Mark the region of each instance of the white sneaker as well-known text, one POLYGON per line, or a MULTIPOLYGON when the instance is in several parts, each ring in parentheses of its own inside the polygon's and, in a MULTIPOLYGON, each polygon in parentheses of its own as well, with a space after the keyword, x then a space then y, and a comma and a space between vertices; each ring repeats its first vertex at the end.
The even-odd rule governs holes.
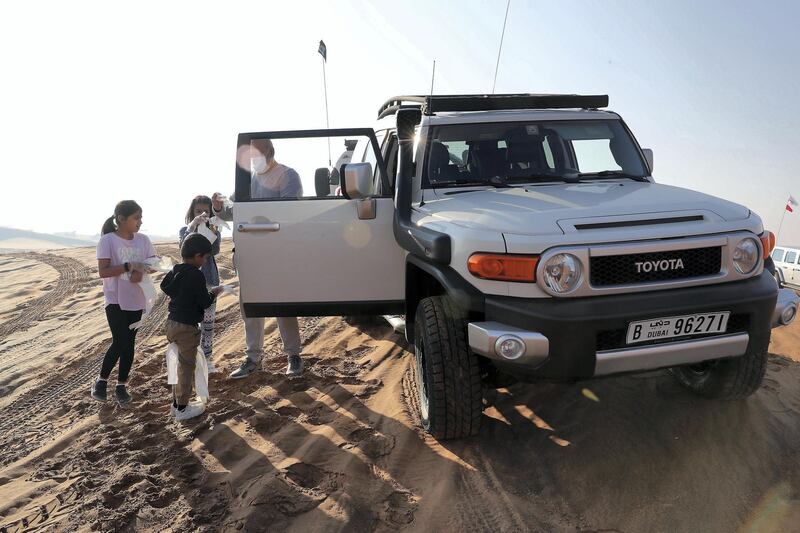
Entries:
POLYGON ((183 411, 179 411, 173 405, 172 412, 176 421, 181 421, 190 419, 198 416, 202 414, 205 410, 205 404, 201 402, 192 402, 187 405, 183 411))
POLYGON ((208 372, 210 374, 215 373, 219 373, 220 371, 216 367, 213 362, 210 358, 207 358, 206 361, 208 372))

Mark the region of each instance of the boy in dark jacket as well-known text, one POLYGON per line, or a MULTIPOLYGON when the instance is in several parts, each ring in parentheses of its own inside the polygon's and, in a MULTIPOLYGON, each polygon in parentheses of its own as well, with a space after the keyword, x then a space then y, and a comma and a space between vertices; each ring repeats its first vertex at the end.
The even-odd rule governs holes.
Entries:
POLYGON ((204 310, 212 305, 216 297, 223 289, 219 286, 207 290, 205 277, 200 268, 206 261, 212 250, 211 242, 201 234, 190 234, 183 242, 181 249, 182 263, 178 264, 165 276, 160 285, 162 290, 170 297, 168 318, 166 322, 166 336, 168 341, 176 343, 179 348, 177 384, 174 388, 174 396, 172 413, 176 420, 184 420, 198 416, 204 412, 206 406, 200 402, 190 403, 194 379, 197 352, 201 335, 198 325, 203 319, 204 310))

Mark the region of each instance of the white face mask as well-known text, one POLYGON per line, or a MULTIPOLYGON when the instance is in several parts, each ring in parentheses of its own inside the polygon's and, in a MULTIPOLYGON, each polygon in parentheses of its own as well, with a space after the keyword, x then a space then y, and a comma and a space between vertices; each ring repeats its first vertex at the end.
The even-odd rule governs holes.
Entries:
POLYGON ((266 157, 262 156, 258 156, 251 159, 251 168, 253 173, 257 174, 261 174, 265 172, 267 168, 267 162, 266 157))

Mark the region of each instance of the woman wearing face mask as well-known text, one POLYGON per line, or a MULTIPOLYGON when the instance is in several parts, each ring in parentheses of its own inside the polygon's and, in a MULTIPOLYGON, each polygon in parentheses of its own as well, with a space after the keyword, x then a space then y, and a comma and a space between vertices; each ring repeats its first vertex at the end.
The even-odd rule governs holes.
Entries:
MULTIPOLYGON (((208 236, 213 235, 211 254, 201 269, 204 275, 208 289, 218 286, 220 282, 215 256, 219 253, 221 236, 219 229, 208 222, 212 212, 212 200, 207 196, 199 195, 192 200, 185 217, 186 225, 179 230, 180 246, 182 246, 185 239, 189 234, 200 232, 211 240, 208 236)), ((213 334, 215 319, 215 310, 216 304, 215 302, 205 309, 201 326, 201 346, 207 362, 209 372, 217 372, 211 360, 212 356, 213 334)))
POLYGON ((147 267, 145 261, 157 254, 148 237, 138 232, 142 222, 142 209, 134 200, 125 200, 117 203, 113 215, 106 220, 102 228, 102 236, 97 246, 97 255, 99 276, 103 279, 103 288, 106 315, 112 336, 112 343, 105 355, 99 376, 92 387, 91 396, 98 401, 107 401, 107 382, 114 367, 119 363, 118 377, 115 392, 116 399, 121 406, 128 404, 133 400, 126 387, 133 362, 136 330, 129 327, 140 320, 146 305, 144 291, 138 286, 147 267))

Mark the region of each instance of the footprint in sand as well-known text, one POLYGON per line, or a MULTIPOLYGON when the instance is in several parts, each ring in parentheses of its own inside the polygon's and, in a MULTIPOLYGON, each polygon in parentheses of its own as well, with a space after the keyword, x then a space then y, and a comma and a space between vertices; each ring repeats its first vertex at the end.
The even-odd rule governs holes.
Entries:
POLYGON ((262 413, 258 413, 252 416, 247 419, 248 424, 259 434, 271 434, 276 432, 289 422, 285 417, 271 411, 262 413))
POLYGON ((411 493, 404 491, 399 491, 395 490, 380 504, 380 507, 375 511, 380 520, 394 529, 401 528, 411 523, 414 519, 414 514, 418 506, 417 502, 411 493))
POLYGON ((298 462, 285 469, 284 474, 285 478, 300 487, 314 491, 320 491, 326 496, 338 489, 341 485, 341 474, 328 471, 307 463, 298 462))
POLYGON ((286 405, 288 406, 283 406, 276 409, 277 413, 284 417, 289 417, 287 418, 295 419, 299 417, 299 416, 303 414, 302 410, 296 407, 286 405))
POLYGON ((387 455, 391 452, 395 445, 395 440, 393 436, 389 435, 384 435, 369 427, 362 427, 353 431, 348 437, 348 443, 343 446, 346 449, 359 448, 368 458, 375 459, 387 455))
POLYGON ((341 474, 324 470, 302 462, 297 462, 283 470, 265 482, 261 480, 257 487, 258 492, 253 498, 248 497, 244 502, 249 510, 249 516, 243 525, 246 530, 257 529, 259 525, 275 519, 277 513, 289 517, 300 515, 318 507, 332 493, 342 487, 341 474))

